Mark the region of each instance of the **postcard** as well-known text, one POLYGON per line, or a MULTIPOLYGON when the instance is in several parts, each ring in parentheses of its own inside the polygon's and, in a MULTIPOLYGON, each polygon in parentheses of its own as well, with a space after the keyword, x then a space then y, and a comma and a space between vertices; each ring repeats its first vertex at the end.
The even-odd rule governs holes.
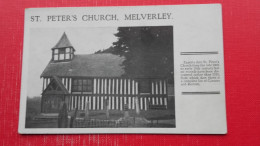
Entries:
POLYGON ((23 51, 22 78, 19 123, 19 133, 24 134, 80 134, 95 133, 180 134, 227 134, 225 99, 222 20, 221 4, 200 4, 195 5, 138 6, 96 7, 40 8, 29 8, 25 10, 24 46, 23 51))

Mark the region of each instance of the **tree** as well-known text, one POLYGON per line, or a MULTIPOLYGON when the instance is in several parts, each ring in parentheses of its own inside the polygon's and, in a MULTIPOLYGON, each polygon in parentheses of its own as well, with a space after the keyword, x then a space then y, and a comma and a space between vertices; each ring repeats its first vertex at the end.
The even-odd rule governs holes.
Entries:
POLYGON ((119 38, 111 47, 99 53, 111 53, 125 57, 125 62, 124 60, 123 64, 125 71, 124 76, 129 77, 165 77, 169 79, 173 78, 173 26, 157 26, 155 27, 119 27, 118 32, 114 35, 119 38))

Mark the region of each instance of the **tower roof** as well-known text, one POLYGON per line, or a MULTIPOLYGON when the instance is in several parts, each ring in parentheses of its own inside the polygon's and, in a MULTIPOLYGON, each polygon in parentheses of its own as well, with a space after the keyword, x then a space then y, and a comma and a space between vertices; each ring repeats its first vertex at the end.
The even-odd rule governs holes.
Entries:
POLYGON ((64 32, 62 36, 58 42, 52 49, 60 48, 73 47, 68 38, 65 32, 64 32))

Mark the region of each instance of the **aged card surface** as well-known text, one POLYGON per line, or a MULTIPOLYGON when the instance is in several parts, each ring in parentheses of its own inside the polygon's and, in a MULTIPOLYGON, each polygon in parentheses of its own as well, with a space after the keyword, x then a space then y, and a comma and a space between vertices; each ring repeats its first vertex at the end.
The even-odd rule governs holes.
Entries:
POLYGON ((19 125, 19 133, 24 134, 109 133, 160 133, 223 134, 227 133, 225 103, 224 69, 223 54, 222 21, 221 4, 202 4, 200 5, 151 6, 103 7, 42 8, 30 8, 25 10, 25 21, 22 78, 19 125))

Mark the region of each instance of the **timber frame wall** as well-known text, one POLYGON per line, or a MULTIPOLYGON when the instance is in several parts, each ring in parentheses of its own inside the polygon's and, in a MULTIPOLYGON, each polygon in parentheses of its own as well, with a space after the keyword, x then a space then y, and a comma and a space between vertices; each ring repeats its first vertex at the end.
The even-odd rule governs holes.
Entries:
MULTIPOLYGON (((81 93, 82 92, 72 92, 72 79, 71 77, 62 77, 61 80, 64 86, 69 92, 69 94, 65 96, 68 97, 67 102, 69 110, 73 110, 77 108, 80 110, 84 110, 86 106, 84 104, 88 103, 89 110, 103 110, 105 107, 107 101, 108 105, 108 108, 114 110, 123 110, 124 105, 127 104, 129 109, 136 109, 136 103, 138 103, 140 110, 147 110, 149 104, 154 105, 164 105, 167 107, 168 98, 167 89, 167 79, 150 79, 151 87, 151 93, 139 93, 138 83, 138 79, 123 78, 119 78, 115 77, 116 78, 108 77, 109 78, 101 77, 92 77, 93 81, 93 92, 89 93, 85 92, 81 93)), ((44 77, 43 80, 43 92, 51 81, 52 78, 48 78, 44 77)), ((80 78, 78 77, 72 78, 74 79, 91 79, 84 77, 80 78)))

